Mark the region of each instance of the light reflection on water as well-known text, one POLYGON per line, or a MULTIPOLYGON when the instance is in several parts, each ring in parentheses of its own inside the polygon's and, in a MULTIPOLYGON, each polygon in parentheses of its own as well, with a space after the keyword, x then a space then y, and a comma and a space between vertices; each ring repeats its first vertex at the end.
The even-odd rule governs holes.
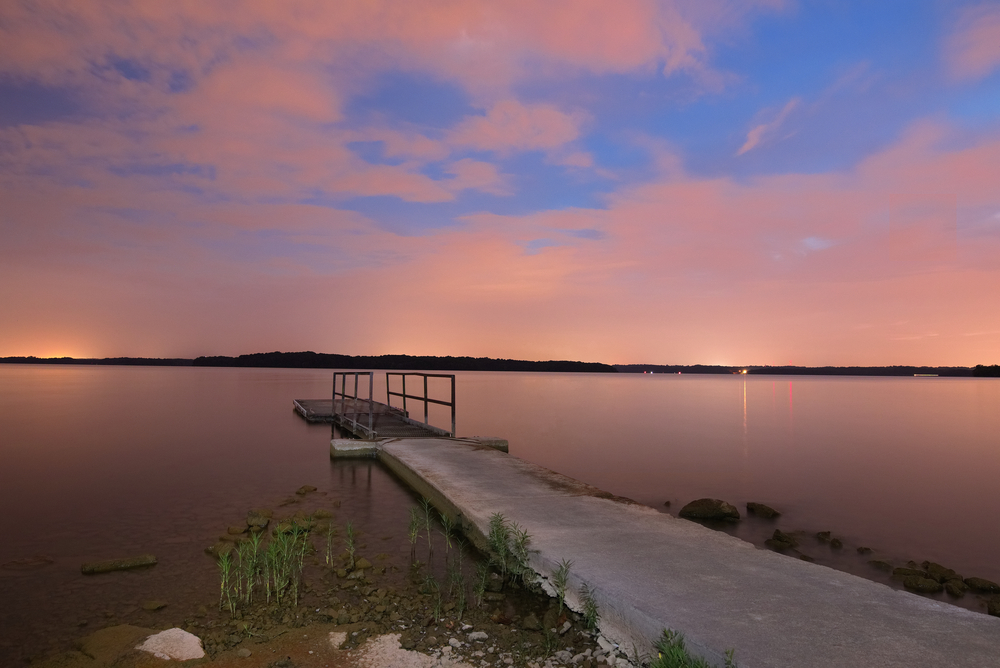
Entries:
MULTIPOLYGON (((458 434, 509 438, 511 453, 615 493, 673 513, 693 498, 717 496, 743 508, 747 500, 768 503, 785 513, 776 524, 747 520, 728 530, 758 544, 775 528, 833 532, 851 547, 865 544, 891 560, 935 560, 961 572, 1000 581, 1000 537, 993 518, 1000 516, 1000 381, 991 379, 531 374, 525 373, 458 373, 458 434)), ((376 463, 329 461, 330 427, 307 424, 292 413, 291 399, 328 397, 332 371, 304 370, 28 366, 0 365, 0 564, 41 553, 56 562, 35 571, 0 571, 0 600, 20 602, 0 610, 0 659, 12 655, 10 645, 43 628, 55 628, 59 635, 75 634, 80 620, 98 628, 106 611, 140 625, 145 618, 137 605, 149 598, 210 603, 216 583, 215 564, 201 552, 227 525, 239 522, 249 508, 280 503, 302 484, 316 485, 320 499, 341 499, 338 522, 350 521, 385 544, 378 551, 409 554, 405 523, 414 496, 376 463), (79 575, 81 562, 146 552, 157 554, 161 563, 150 571, 89 578, 79 575)), ((813 544, 809 550, 819 561, 872 577, 866 560, 813 544)), ((447 409, 431 407, 431 422, 450 427, 447 409)), ((384 396, 384 374, 377 374, 376 397, 384 396)))

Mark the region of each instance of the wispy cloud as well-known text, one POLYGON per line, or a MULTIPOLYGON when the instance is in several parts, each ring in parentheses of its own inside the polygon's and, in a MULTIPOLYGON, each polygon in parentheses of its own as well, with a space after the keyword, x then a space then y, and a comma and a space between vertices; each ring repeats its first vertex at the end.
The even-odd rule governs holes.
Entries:
POLYGON ((793 111, 799 106, 801 99, 797 97, 790 99, 785 105, 771 121, 754 126, 748 133, 745 142, 737 152, 737 156, 742 155, 764 143, 771 140, 777 135, 779 129, 793 111))

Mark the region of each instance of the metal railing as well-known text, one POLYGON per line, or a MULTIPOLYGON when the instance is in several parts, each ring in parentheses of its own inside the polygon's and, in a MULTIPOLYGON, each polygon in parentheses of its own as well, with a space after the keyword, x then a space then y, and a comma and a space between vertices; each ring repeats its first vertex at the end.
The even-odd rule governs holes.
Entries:
POLYGON ((374 413, 373 390, 374 372, 333 372, 333 413, 340 416, 352 428, 357 432, 362 432, 370 438, 375 438, 373 418, 374 413), (368 376, 368 399, 359 398, 359 380, 361 376, 368 376), (367 404, 367 427, 357 420, 364 415, 364 411, 359 410, 365 401, 367 404), (347 376, 354 376, 353 394, 347 394, 347 376), (341 388, 338 393, 337 386, 338 375, 341 381, 341 388), (338 395, 340 399, 341 410, 337 410, 338 395), (347 399, 351 400, 350 411, 348 411, 347 399))
POLYGON ((406 405, 407 398, 423 402, 424 410, 424 425, 434 429, 429 422, 428 408, 430 403, 451 407, 451 430, 446 434, 454 438, 456 431, 455 390, 455 374, 432 374, 413 372, 386 372, 386 379, 387 405, 391 405, 391 396, 401 397, 403 405, 402 409, 405 416, 409 417, 406 405), (445 401, 428 398, 428 378, 446 378, 450 379, 451 396, 450 401, 445 401), (412 395, 406 393, 406 376, 413 376, 422 377, 423 395, 412 395), (400 376, 402 380, 402 392, 391 391, 390 376, 400 376))

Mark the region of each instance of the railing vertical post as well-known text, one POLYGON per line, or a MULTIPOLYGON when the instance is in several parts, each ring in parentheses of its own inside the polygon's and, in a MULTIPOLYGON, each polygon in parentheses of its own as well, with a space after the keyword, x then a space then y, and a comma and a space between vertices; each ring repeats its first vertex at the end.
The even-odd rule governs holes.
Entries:
POLYGON ((452 374, 451 381, 451 435, 453 438, 457 436, 456 427, 456 413, 455 400, 456 396, 455 391, 455 376, 452 374))
POLYGON ((371 434, 373 430, 373 415, 374 411, 373 404, 373 382, 374 372, 369 372, 369 396, 368 400, 369 406, 369 433, 371 434))
POLYGON ((424 400, 424 404, 425 424, 429 424, 428 410, 429 406, 427 399, 428 397, 428 379, 426 375, 423 378, 424 400))
POLYGON ((406 373, 401 374, 402 384, 402 389, 403 411, 404 415, 408 417, 408 414, 406 406, 406 398, 407 394, 406 389, 406 373))

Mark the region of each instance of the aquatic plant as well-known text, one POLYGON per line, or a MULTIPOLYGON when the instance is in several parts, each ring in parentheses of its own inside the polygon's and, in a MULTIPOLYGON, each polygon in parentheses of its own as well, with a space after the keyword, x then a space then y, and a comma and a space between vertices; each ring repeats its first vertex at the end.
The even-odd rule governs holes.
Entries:
POLYGON ((220 570, 220 601, 219 606, 220 610, 229 607, 231 611, 234 611, 231 598, 230 581, 232 566, 232 562, 229 552, 220 555, 218 562, 220 570), (228 602, 228 606, 224 605, 228 602))
POLYGON ((430 561, 430 557, 433 553, 432 528, 432 506, 430 502, 426 497, 422 497, 420 502, 423 512, 423 524, 426 534, 428 545, 428 562, 430 561))
POLYGON ((336 534, 336 528, 331 520, 327 527, 326 540, 325 562, 327 565, 331 565, 333 561, 333 548, 334 538, 336 534))
POLYGON ((445 539, 446 549, 446 556, 452 545, 452 539, 455 534, 456 526, 454 520, 448 515, 442 512, 439 512, 440 522, 442 528, 440 532, 445 539))
POLYGON ((408 529, 408 535, 411 545, 411 561, 415 559, 416 555, 416 544, 419 534, 421 524, 418 507, 413 505, 410 509, 410 519, 408 529))
POLYGON ((600 617, 598 607, 592 591, 586 584, 583 584, 580 591, 580 599, 582 607, 582 612, 587 629, 592 631, 597 629, 598 624, 600 617))
POLYGON ((482 607, 489 577, 490 572, 487 564, 482 562, 477 565, 477 576, 474 585, 473 591, 477 607, 482 607))
MULTIPOLYGON (((671 630, 664 630, 663 635, 654 645, 658 655, 650 664, 650 668, 710 668, 711 664, 699 657, 693 657, 687 652, 682 634, 671 630)), ((736 668, 734 657, 734 649, 726 650, 725 668, 736 668)))
POLYGON ((352 523, 348 522, 345 528, 345 535, 346 549, 349 557, 348 570, 353 571, 355 567, 356 540, 355 533, 352 523))
POLYGON ((557 596, 559 613, 561 613, 565 600, 565 596, 568 583, 568 576, 573 563, 571 560, 563 559, 555 570, 552 577, 552 582, 557 596))
POLYGON ((510 578, 516 577, 526 584, 533 580, 535 573, 528 565, 529 548, 530 536, 525 529, 513 522, 508 522, 501 513, 494 513, 490 518, 487 540, 490 551, 490 562, 498 571, 501 577, 505 582, 510 578))

